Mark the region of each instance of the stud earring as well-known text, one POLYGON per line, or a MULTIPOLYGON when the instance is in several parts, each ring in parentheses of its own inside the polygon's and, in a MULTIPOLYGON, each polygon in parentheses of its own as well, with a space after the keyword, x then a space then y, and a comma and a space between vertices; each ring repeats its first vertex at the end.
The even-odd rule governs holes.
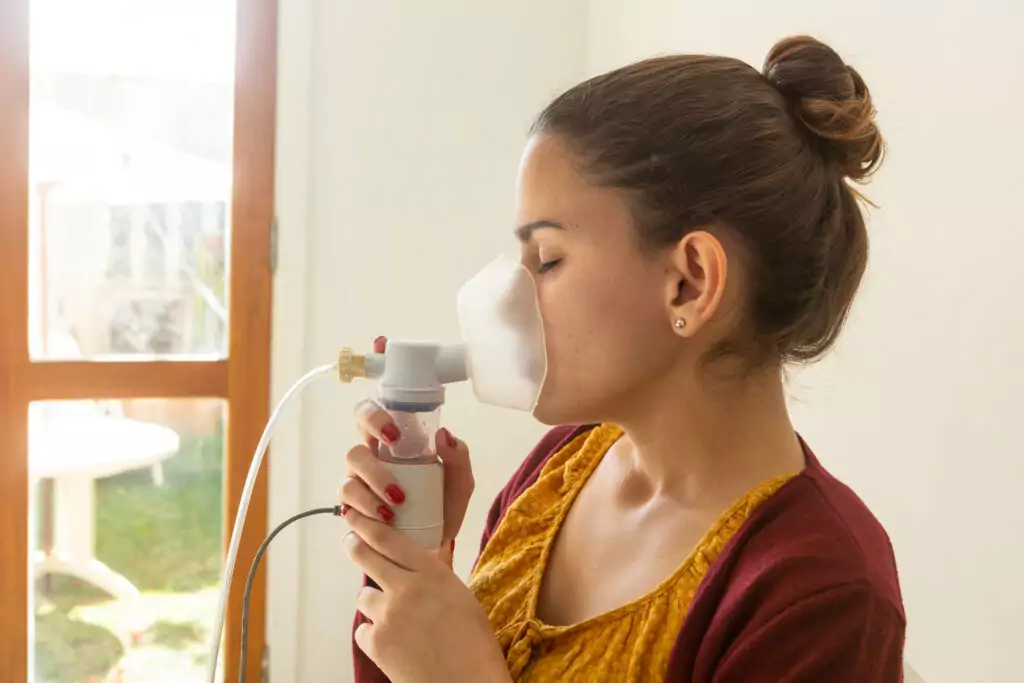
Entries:
POLYGON ((674 320, 674 328, 681 330, 686 327, 686 320, 681 317, 674 320))

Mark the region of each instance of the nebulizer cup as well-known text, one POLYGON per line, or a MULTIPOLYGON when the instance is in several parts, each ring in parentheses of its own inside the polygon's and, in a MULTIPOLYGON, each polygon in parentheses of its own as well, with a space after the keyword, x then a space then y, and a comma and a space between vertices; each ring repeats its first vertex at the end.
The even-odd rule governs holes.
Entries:
POLYGON ((378 455, 381 462, 389 471, 406 496, 402 504, 394 506, 391 525, 404 533, 420 546, 429 549, 439 548, 443 540, 443 505, 444 471, 436 449, 436 439, 447 384, 469 379, 466 349, 463 345, 445 345, 427 342, 394 340, 389 342, 384 354, 367 358, 367 376, 377 375, 379 385, 378 399, 381 407, 389 413, 400 432, 400 438, 394 443, 381 442, 378 455))

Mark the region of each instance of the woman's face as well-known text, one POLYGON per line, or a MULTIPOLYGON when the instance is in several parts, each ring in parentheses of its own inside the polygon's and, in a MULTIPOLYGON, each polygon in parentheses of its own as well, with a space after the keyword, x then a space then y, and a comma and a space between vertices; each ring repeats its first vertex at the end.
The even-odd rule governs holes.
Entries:
POLYGON ((547 347, 548 372, 535 414, 544 424, 614 421, 622 407, 659 378, 664 378, 679 360, 682 341, 673 331, 670 301, 677 278, 669 251, 663 255, 641 252, 623 192, 589 184, 579 172, 568 148, 555 137, 540 134, 530 141, 522 159, 518 183, 517 234, 522 243, 522 262, 535 276, 547 347))

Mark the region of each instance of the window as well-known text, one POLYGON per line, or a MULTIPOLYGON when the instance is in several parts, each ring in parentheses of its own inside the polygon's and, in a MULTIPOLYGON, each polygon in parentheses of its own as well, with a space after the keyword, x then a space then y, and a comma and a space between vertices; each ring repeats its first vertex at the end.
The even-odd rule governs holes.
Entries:
MULTIPOLYGON (((0 642, 0 681, 202 681, 227 526, 221 510, 234 508, 269 409, 270 242, 276 55, 276 0, 0 0, 0 203, 0 589, 4 596, 5 627, 0 642)), ((243 586, 248 565, 266 532, 266 485, 260 483, 253 500, 233 585, 243 586)), ((263 641, 263 591, 256 587, 250 621, 249 679, 258 680, 263 641)), ((224 654, 226 679, 237 678, 240 594, 231 599, 224 654)))

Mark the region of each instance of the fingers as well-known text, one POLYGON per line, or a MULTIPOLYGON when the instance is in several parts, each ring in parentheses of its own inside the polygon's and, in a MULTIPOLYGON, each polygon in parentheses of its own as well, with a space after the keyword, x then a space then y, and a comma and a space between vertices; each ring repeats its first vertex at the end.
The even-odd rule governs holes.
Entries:
POLYGON ((346 508, 354 509, 367 516, 375 518, 386 523, 391 523, 394 519, 395 511, 381 500, 362 479, 355 477, 347 477, 343 482, 339 490, 339 503, 346 508))
POLYGON ((357 646, 374 662, 378 662, 379 647, 376 641, 380 632, 378 624, 383 625, 387 618, 387 598, 383 592, 375 588, 367 586, 362 589, 357 599, 356 608, 367 620, 360 624, 355 631, 354 638, 357 646))
POLYGON ((349 509, 344 516, 349 522, 351 529, 342 539, 342 547, 349 559, 359 567, 364 574, 372 579, 384 590, 390 591, 401 579, 402 575, 408 573, 405 569, 388 558, 370 544, 361 534, 369 534, 374 532, 365 529, 361 532, 356 529, 357 522, 353 524, 352 519, 357 518, 363 522, 364 527, 368 524, 373 524, 398 534, 382 524, 362 515, 357 511, 349 509))
POLYGON ((377 662, 379 657, 378 652, 375 646, 374 630, 375 628, 374 624, 368 623, 363 623, 358 626, 354 634, 354 639, 358 647, 369 657, 371 661, 377 662))
POLYGON ((376 442, 383 441, 392 445, 398 442, 401 437, 401 432, 389 413, 372 400, 366 399, 357 404, 354 411, 357 429, 367 446, 373 448, 376 442))
POLYGON ((372 587, 368 586, 362 588, 357 598, 356 605, 357 610, 372 621, 379 621, 384 617, 385 603, 385 597, 382 591, 372 587))
MULTIPOLYGON (((385 590, 391 590, 394 585, 401 581, 400 574, 406 570, 392 562, 367 543, 354 530, 347 533, 342 540, 342 546, 350 560, 359 567, 364 574, 372 579, 385 590)), ((344 516, 359 515, 357 511, 351 510, 344 516)))
POLYGON ((381 522, 366 516, 354 509, 349 509, 343 517, 353 531, 343 539, 344 549, 349 556, 364 572, 386 591, 395 588, 398 583, 405 579, 410 571, 420 571, 428 568, 432 558, 402 533, 381 522))
POLYGON ((471 466, 468 446, 453 436, 449 430, 443 428, 437 431, 436 446, 438 454, 444 465, 444 539, 454 539, 462 525, 475 485, 475 481, 471 466))
MULTIPOLYGON (((355 446, 346 454, 346 463, 349 476, 353 478, 361 479, 379 500, 381 505, 386 501, 394 505, 400 505, 405 501, 406 495, 387 468, 382 464, 367 446, 355 446)), ((364 506, 364 513, 373 515, 377 505, 368 508, 364 506)), ((364 501, 366 506, 370 505, 369 501, 364 501)))
MULTIPOLYGON (((378 452, 380 439, 393 444, 400 438, 400 429, 384 415, 375 417, 376 421, 372 427, 369 423, 371 417, 378 411, 383 412, 380 407, 372 401, 367 400, 359 403, 355 409, 356 427, 364 444, 374 452, 378 452), (387 432, 386 437, 382 430, 387 432)), ((372 343, 373 353, 382 354, 386 352, 387 338, 379 335, 372 343)))
POLYGON ((441 545, 437 550, 433 551, 433 555, 441 564, 449 569, 454 569, 455 538, 454 537, 449 540, 443 540, 441 545))

